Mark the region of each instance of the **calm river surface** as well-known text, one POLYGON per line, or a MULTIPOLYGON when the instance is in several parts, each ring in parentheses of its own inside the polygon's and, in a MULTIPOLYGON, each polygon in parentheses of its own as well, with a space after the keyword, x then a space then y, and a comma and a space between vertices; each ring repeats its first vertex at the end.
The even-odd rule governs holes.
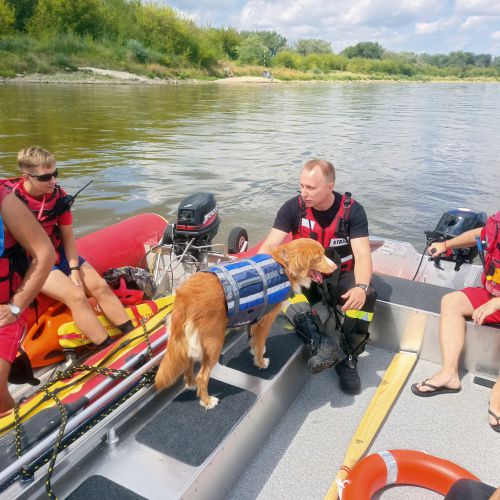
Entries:
POLYGON ((400 84, 388 83, 342 84, 320 83, 316 84, 250 85, 220 85, 212 84, 165 86, 0 84, 0 176, 16 175, 16 152, 27 145, 39 144, 55 153, 61 172, 60 183, 71 194, 91 179, 95 181, 80 195, 74 209, 76 231, 81 235, 137 213, 153 211, 174 220, 178 203, 183 197, 198 191, 212 191, 217 197, 223 221, 216 240, 224 242, 232 226, 247 227, 252 245, 265 236, 280 205, 296 192, 301 163, 316 156, 332 161, 337 169, 337 190, 349 190, 367 209, 371 233, 411 241, 421 250, 424 241, 423 230, 434 228, 442 212, 450 208, 467 207, 492 212, 500 209, 500 84, 400 84))

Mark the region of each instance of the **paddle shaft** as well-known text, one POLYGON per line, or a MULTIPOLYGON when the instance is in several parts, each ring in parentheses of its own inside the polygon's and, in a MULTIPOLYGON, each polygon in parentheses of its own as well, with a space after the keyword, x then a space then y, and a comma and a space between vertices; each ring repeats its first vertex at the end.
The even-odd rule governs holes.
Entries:
POLYGON ((326 495, 324 500, 336 500, 338 496, 338 487, 337 480, 342 482, 347 479, 349 471, 365 453, 382 425, 401 389, 405 383, 417 359, 417 353, 398 352, 394 357, 386 371, 379 386, 368 407, 350 443, 341 468, 326 495))

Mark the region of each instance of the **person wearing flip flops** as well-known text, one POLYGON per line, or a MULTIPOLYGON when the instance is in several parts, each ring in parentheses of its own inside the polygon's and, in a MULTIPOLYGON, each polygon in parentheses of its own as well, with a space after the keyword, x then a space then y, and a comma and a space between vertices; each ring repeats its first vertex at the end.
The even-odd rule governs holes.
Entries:
POLYGON ((8 380, 12 364, 16 357, 26 324, 23 315, 24 311, 39 292, 48 275, 56 259, 55 251, 49 239, 30 212, 17 198, 0 186, 0 346, 0 415, 14 408, 14 401, 8 389, 8 380))
MULTIPOLYGON (((429 397, 449 393, 458 393, 461 389, 460 380, 458 370, 460 355, 464 345, 466 328, 465 318, 471 317, 474 323, 479 325, 500 323, 500 258, 500 212, 489 218, 484 228, 473 229, 447 241, 434 243, 429 247, 428 252, 435 257, 450 250, 478 245, 482 259, 484 266, 482 278, 483 287, 469 287, 459 291, 449 293, 442 298, 440 322, 440 341, 442 356, 442 367, 436 374, 420 383, 412 384, 411 389, 414 394, 421 397, 429 397), (481 252, 483 241, 486 258, 481 252)), ((490 425, 495 432, 500 432, 500 375, 492 390, 488 412, 490 425)))

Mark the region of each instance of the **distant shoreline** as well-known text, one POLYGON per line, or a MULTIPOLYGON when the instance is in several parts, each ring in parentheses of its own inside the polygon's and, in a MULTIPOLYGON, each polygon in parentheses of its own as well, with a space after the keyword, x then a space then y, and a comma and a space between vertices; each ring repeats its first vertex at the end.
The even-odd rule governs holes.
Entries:
POLYGON ((8 84, 12 83, 63 84, 84 84, 88 85, 97 84, 130 85, 170 85, 203 84, 211 83, 227 85, 250 84, 317 83, 500 83, 500 80, 491 78, 461 79, 448 78, 396 79, 384 79, 372 78, 368 75, 360 75, 350 78, 339 76, 339 78, 303 79, 282 80, 278 78, 267 78, 255 76, 235 76, 214 80, 182 79, 169 78, 171 79, 151 78, 123 71, 105 70, 97 68, 85 67, 73 72, 63 72, 52 74, 36 74, 20 75, 10 78, 0 78, 0 83, 8 84))

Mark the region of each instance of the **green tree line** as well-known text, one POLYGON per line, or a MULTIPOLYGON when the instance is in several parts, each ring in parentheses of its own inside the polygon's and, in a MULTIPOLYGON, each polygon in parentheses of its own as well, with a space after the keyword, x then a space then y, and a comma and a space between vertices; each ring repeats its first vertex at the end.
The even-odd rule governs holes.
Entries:
POLYGON ((328 78, 333 73, 345 73, 381 77, 397 76, 409 78, 425 75, 432 77, 500 77, 500 58, 489 55, 458 51, 447 54, 419 54, 408 52, 397 53, 386 50, 377 42, 361 42, 335 55, 329 41, 305 38, 289 45, 284 36, 274 31, 239 31, 230 27, 199 26, 170 7, 133 0, 0 0, 0 76, 13 76, 20 73, 48 73, 63 69, 69 71, 85 65, 96 65, 114 69, 123 69, 159 77, 176 76, 220 76, 229 64, 234 69, 246 64, 247 71, 259 72, 264 68, 272 68, 286 77, 328 78))

